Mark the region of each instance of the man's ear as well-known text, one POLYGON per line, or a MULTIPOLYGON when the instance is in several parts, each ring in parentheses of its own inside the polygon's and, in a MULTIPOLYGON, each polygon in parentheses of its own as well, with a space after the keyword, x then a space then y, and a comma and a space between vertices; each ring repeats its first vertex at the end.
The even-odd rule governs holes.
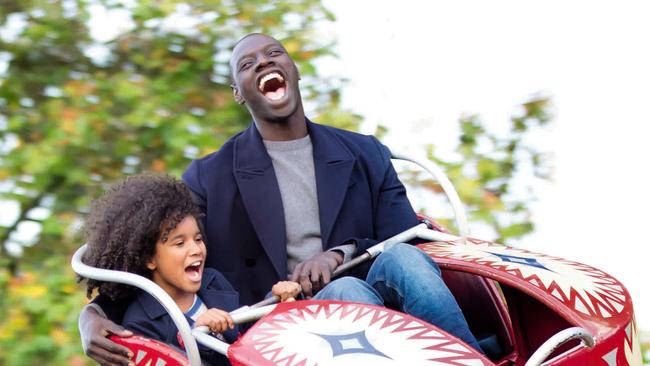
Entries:
POLYGON ((233 91, 233 95, 236 102, 241 105, 245 103, 245 101, 241 95, 238 88, 235 84, 231 84, 231 87, 233 91))

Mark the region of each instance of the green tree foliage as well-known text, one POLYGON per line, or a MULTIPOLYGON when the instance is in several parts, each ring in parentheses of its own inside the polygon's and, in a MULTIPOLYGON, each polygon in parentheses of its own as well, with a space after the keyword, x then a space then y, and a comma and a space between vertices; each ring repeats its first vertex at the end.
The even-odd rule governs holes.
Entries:
MULTIPOLYGON (((468 219, 474 227, 482 225, 494 230, 494 237, 488 239, 503 243, 509 243, 514 239, 518 239, 534 230, 530 203, 535 200, 533 185, 535 180, 550 180, 552 158, 549 153, 536 147, 526 138, 547 127, 551 120, 551 100, 547 97, 535 95, 521 105, 521 110, 510 119, 509 130, 504 137, 487 128, 477 115, 465 116, 459 119, 460 132, 455 149, 456 158, 442 160, 437 155, 433 145, 428 146, 428 157, 442 167, 454 185, 467 211, 468 219), (518 180, 523 174, 529 180, 518 180)), ((420 172, 411 171, 407 179, 414 185, 426 188, 438 195, 444 194, 440 186, 420 172)), ((447 227, 455 228, 454 219, 435 217, 447 227)))
POLYGON ((16 207, 17 216, 0 227, 0 364, 83 364, 74 321, 84 300, 69 268, 69 255, 81 244, 80 227, 90 201, 96 197, 112 182, 126 175, 146 170, 165 171, 178 176, 191 160, 216 149, 230 136, 246 127, 251 120, 245 109, 235 103, 232 97, 228 60, 232 46, 243 35, 250 32, 266 32, 280 39, 297 62, 303 79, 303 97, 320 105, 318 113, 332 119, 328 122, 355 129, 359 117, 338 108, 336 81, 321 84, 313 61, 330 53, 331 45, 314 31, 315 24, 334 19, 318 0, 190 1, 163 0, 159 1, 3 0, 0 7, 0 197, 2 205, 16 207), (106 14, 112 15, 100 30, 92 25, 101 23, 106 14), (25 237, 20 231, 38 234, 25 237))
POLYGON ((317 87, 308 81, 317 78, 313 60, 329 53, 329 45, 316 43, 312 27, 315 21, 332 17, 315 1, 264 1, 242 2, 200 1, 188 5, 177 1, 142 1, 130 6, 114 1, 101 4, 83 1, 44 1, 16 1, 4 6, 1 18, 7 28, 13 28, 19 34, 2 40, 3 57, 9 61, 0 86, 0 112, 3 117, 0 136, 5 141, 0 176, 7 190, 3 197, 20 203, 20 215, 15 224, 0 231, 0 242, 7 243, 18 224, 28 220, 41 227, 41 235, 30 257, 47 256, 60 251, 62 245, 77 244, 66 238, 66 229, 80 217, 92 197, 96 197, 106 184, 124 175, 144 170, 166 171, 178 175, 190 160, 213 150, 250 122, 247 112, 233 101, 229 84, 228 56, 230 48, 241 35, 254 31, 268 32, 281 38, 289 51, 299 64, 306 86, 307 99, 327 96, 333 91, 317 87), (113 39, 102 43, 91 37, 92 29, 87 25, 91 15, 97 16, 98 8, 116 13, 127 11, 127 27, 113 39), (32 218, 34 209, 44 217, 32 218))

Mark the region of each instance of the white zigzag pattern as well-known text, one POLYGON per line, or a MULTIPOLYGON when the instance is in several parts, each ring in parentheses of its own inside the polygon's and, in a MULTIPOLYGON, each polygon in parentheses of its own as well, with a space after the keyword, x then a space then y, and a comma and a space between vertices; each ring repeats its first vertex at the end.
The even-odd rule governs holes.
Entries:
POLYGON ((295 309, 265 319, 255 332, 252 345, 269 361, 287 366, 296 365, 338 365, 361 364, 386 365, 420 364, 425 365, 484 365, 483 361, 472 354, 466 346, 452 341, 445 335, 429 328, 425 323, 408 319, 396 313, 355 305, 326 304, 309 306, 305 309, 295 309), (365 335, 372 346, 390 358, 361 353, 349 354, 333 357, 330 345, 316 334, 341 335, 354 333, 365 329, 365 335))
POLYGON ((642 358, 641 345, 639 340, 635 322, 634 319, 626 328, 626 335, 624 343, 624 352, 626 360, 629 365, 640 365, 642 362, 642 358))
POLYGON ((504 268, 508 272, 514 274, 519 271, 522 277, 535 286, 545 290, 549 290, 551 295, 578 311, 589 316, 599 316, 603 318, 609 318, 621 312, 624 308, 627 298, 623 289, 619 282, 602 271, 586 265, 562 259, 486 242, 480 241, 473 244, 464 245, 458 242, 441 242, 422 245, 423 249, 428 253, 435 256, 474 261, 497 268, 504 268), (533 259, 551 271, 521 263, 505 261, 493 254, 500 254, 533 259))

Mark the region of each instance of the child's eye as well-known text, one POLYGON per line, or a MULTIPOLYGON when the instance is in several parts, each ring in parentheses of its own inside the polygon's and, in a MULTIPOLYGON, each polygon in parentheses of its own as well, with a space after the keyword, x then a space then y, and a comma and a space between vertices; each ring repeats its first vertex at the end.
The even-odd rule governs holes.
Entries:
POLYGON ((200 236, 196 238, 195 241, 198 242, 202 242, 203 240, 204 239, 200 236))
POLYGON ((184 245, 184 241, 181 241, 174 243, 174 246, 182 247, 184 245))

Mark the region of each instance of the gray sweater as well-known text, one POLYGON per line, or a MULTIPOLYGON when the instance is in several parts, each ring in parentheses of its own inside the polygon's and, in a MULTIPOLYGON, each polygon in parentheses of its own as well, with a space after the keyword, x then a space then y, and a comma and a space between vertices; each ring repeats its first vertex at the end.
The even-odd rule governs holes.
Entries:
MULTIPOLYGON (((321 235, 319 213, 312 144, 309 135, 299 139, 288 141, 270 141, 264 140, 264 144, 271 159, 278 183, 283 207, 287 241, 287 266, 288 273, 292 273, 296 265, 313 257, 324 250, 321 235)), ((347 261, 354 251, 354 245, 343 245, 330 250, 338 250, 344 253, 344 261, 347 261)))

